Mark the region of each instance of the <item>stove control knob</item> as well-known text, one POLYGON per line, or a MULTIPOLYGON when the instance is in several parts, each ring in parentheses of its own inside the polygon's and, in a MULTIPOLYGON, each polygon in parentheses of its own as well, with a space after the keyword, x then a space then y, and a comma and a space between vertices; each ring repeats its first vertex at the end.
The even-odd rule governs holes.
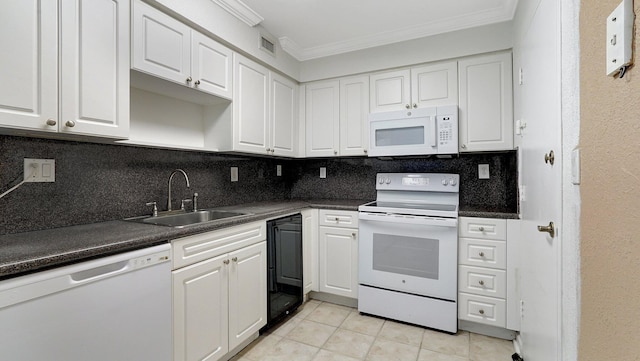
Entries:
POLYGON ((452 179, 449 180, 449 184, 452 186, 455 186, 457 184, 456 180, 452 178, 452 179))
POLYGON ((391 179, 387 178, 386 177, 385 182, 386 184, 390 184, 391 183, 391 179))
POLYGON ((378 181, 379 184, 383 184, 384 183, 384 179, 383 178, 379 178, 378 181))
POLYGON ((444 180, 443 178, 442 183, 443 186, 447 186, 448 184, 447 180, 445 178, 444 180))

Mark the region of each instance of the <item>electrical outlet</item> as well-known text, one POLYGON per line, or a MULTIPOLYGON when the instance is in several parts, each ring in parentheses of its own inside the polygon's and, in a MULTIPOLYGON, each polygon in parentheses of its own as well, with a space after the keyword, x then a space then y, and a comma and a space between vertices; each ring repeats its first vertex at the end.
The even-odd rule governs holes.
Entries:
POLYGON ((624 75, 623 71, 627 66, 631 64, 633 47, 632 48, 633 29, 634 23, 633 0, 623 0, 617 8, 608 16, 606 24, 606 70, 608 76, 614 76, 620 73, 620 78, 624 75))
POLYGON ((237 182, 239 177, 238 174, 238 167, 231 167, 231 182, 237 182))
POLYGON ((34 159, 24 158, 24 182, 55 182, 55 159, 34 159))
POLYGON ((479 164, 478 167, 478 178, 481 179, 490 179, 489 164, 479 164))
POLYGON ((326 167, 320 167, 320 178, 324 179, 325 177, 326 179, 326 167))
POLYGON ((281 165, 277 165, 277 169, 276 170, 277 174, 276 175, 278 176, 282 176, 282 167, 281 165))

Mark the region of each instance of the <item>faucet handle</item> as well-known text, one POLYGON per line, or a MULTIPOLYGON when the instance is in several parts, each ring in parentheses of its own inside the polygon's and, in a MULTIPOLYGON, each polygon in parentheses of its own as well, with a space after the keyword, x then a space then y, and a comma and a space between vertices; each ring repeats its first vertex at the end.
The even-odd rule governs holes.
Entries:
POLYGON ((197 210, 197 203, 198 193, 194 191, 192 199, 193 205, 193 212, 196 212, 197 210))
POLYGON ((148 206, 153 206, 152 215, 153 217, 157 217, 158 215, 157 202, 153 201, 154 202, 149 202, 145 204, 148 206))
POLYGON ((181 210, 185 211, 185 203, 193 202, 192 201, 192 199, 183 199, 181 202, 181 210))

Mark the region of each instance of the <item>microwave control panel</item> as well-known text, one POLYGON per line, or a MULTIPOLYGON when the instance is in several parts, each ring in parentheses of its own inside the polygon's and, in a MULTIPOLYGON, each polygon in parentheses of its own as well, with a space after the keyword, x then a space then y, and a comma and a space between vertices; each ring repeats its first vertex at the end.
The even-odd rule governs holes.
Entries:
POLYGON ((438 153, 458 153, 458 120, 456 115, 438 115, 436 119, 437 125, 437 133, 438 153))

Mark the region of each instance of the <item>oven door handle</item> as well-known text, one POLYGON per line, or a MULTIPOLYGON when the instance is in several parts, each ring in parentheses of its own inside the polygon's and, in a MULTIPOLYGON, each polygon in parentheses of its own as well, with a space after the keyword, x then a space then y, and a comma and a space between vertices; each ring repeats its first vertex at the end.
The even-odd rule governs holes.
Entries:
POLYGON ((369 221, 380 222, 397 223, 417 225, 447 227, 454 228, 458 226, 458 220, 451 218, 437 218, 418 216, 395 215, 389 214, 371 213, 359 212, 359 221, 369 221))

